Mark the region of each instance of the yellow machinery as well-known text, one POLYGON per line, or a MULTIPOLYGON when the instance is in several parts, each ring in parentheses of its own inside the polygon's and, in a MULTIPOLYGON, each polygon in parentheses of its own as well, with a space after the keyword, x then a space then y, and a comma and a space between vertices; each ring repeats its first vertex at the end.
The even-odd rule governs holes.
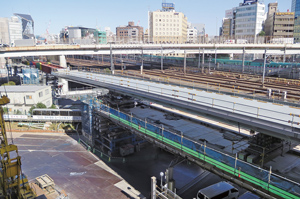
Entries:
POLYGON ((3 115, 3 110, 2 106, 7 104, 11 101, 5 95, 0 98, 0 124, 1 128, 0 141, 1 142, 0 151, 1 168, 0 173, 0 199, 4 198, 7 199, 31 199, 36 198, 36 194, 29 185, 27 177, 22 173, 21 168, 21 158, 18 154, 18 150, 17 146, 12 144, 8 144, 4 120, 3 115))

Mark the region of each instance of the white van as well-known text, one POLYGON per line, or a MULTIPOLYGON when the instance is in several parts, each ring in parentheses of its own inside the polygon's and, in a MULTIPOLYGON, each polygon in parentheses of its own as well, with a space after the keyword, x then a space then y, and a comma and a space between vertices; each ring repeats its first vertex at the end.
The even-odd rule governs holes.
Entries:
POLYGON ((198 199, 237 199, 239 194, 239 192, 235 187, 230 184, 226 182, 219 182, 219 183, 209 186, 198 191, 197 198, 198 199))

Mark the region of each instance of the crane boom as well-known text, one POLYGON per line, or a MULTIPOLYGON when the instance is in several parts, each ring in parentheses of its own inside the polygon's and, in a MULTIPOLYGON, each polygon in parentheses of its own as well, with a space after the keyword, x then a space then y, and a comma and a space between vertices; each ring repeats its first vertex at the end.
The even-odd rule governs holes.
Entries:
POLYGON ((1 140, 0 147, 0 160, 1 165, 0 178, 0 198, 11 199, 9 198, 26 199, 31 199, 36 198, 36 194, 33 189, 29 185, 27 177, 22 173, 21 168, 21 158, 18 153, 18 147, 13 144, 8 144, 5 126, 5 122, 3 116, 3 108, 1 107, 11 102, 7 96, 2 96, 0 99, 0 123, 1 129, 0 142, 1 140))

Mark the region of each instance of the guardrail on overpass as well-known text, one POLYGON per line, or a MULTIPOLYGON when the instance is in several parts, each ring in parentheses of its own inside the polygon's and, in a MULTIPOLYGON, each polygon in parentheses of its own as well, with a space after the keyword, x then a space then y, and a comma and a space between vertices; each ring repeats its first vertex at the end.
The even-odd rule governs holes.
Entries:
MULTIPOLYGON (((80 99, 85 102, 92 104, 94 110, 100 112, 102 116, 107 117, 121 125, 134 131, 146 139, 152 139, 156 142, 161 143, 165 148, 169 147, 176 151, 179 155, 188 156, 193 159, 202 162, 200 165, 204 166, 206 163, 223 171, 224 172, 218 175, 223 175, 225 173, 231 176, 231 181, 234 177, 239 180, 243 180, 261 190, 273 196, 284 198, 300 198, 300 184, 287 179, 272 173, 271 168, 270 171, 260 168, 223 153, 211 148, 207 147, 205 143, 193 140, 187 137, 185 137, 183 133, 180 134, 164 129, 163 126, 158 126, 150 123, 145 120, 134 117, 133 116, 112 108, 103 104, 95 98, 87 96, 81 96, 80 99)), ((262 195, 267 196, 256 190, 251 190, 262 195)))
POLYGON ((113 54, 173 54, 185 54, 183 53, 192 54, 258 54, 287 55, 291 55, 298 54, 300 49, 300 44, 116 44, 110 45, 104 44, 106 45, 51 45, 39 46, 17 47, 4 48, 0 50, 0 57, 16 57, 27 56, 68 55, 93 55, 102 54, 106 55, 113 54))
POLYGON ((158 82, 143 81, 107 75, 98 74, 87 72, 60 70, 59 72, 53 73, 56 76, 80 83, 102 87, 125 93, 126 94, 141 97, 156 102, 186 110, 187 109, 191 112, 208 114, 220 118, 224 118, 239 123, 247 128, 248 128, 280 138, 300 143, 300 115, 298 113, 299 109, 278 104, 267 103, 259 101, 217 94, 189 88, 189 89, 178 86, 156 83, 158 82))

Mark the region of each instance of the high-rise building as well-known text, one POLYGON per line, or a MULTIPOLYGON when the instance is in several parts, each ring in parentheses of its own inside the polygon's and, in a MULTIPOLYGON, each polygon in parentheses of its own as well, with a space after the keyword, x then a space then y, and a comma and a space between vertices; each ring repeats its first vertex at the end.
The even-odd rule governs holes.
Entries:
POLYGON ((235 34, 236 38, 247 38, 245 37, 251 38, 251 37, 255 38, 263 29, 263 25, 266 19, 265 9, 265 5, 257 0, 244 0, 244 3, 240 3, 239 7, 236 8, 235 30, 235 34))
POLYGON ((31 15, 26 14, 22 14, 14 13, 15 16, 19 17, 22 23, 22 33, 23 39, 32 39, 36 38, 34 36, 34 22, 32 17, 31 16, 31 15))
POLYGON ((134 22, 128 22, 128 25, 126 26, 120 26, 116 28, 116 33, 117 41, 121 43, 139 43, 143 42, 144 33, 143 32, 143 27, 139 26, 134 24, 134 22))
POLYGON ((296 17, 300 16, 300 0, 292 0, 292 4, 291 9, 292 12, 295 12, 295 17, 296 17))
POLYGON ((236 11, 236 7, 225 11, 225 17, 222 22, 222 30, 221 35, 229 38, 234 36, 235 34, 235 25, 236 11))
POLYGON ((226 36, 228 37, 233 35, 233 33, 231 29, 232 20, 234 20, 229 18, 224 18, 222 22, 222 29, 221 36, 226 37, 226 36))
POLYGON ((300 16, 296 17, 295 16, 294 27, 294 43, 300 43, 300 16))
POLYGON ((265 22, 265 35, 268 36, 272 36, 273 27, 274 23, 273 24, 274 20, 274 15, 277 11, 278 5, 277 1, 276 3, 269 3, 268 5, 268 9, 267 18, 265 22))
POLYGON ((187 34, 187 43, 199 43, 197 42, 198 40, 198 30, 194 27, 193 27, 191 23, 188 23, 187 34))
POLYGON ((116 34, 112 32, 110 27, 105 27, 106 37, 107 43, 114 43, 116 40, 116 34))
POLYGON ((155 43, 185 43, 187 40, 187 18, 184 14, 180 12, 176 12, 175 9, 174 4, 170 3, 163 3, 162 6, 162 10, 153 11, 148 13, 149 38, 149 41, 155 43))
POLYGON ((22 38, 22 25, 18 18, 18 17, 13 16, 10 18, 0 18, 0 43, 10 45, 16 41, 14 40, 21 40, 22 38))

